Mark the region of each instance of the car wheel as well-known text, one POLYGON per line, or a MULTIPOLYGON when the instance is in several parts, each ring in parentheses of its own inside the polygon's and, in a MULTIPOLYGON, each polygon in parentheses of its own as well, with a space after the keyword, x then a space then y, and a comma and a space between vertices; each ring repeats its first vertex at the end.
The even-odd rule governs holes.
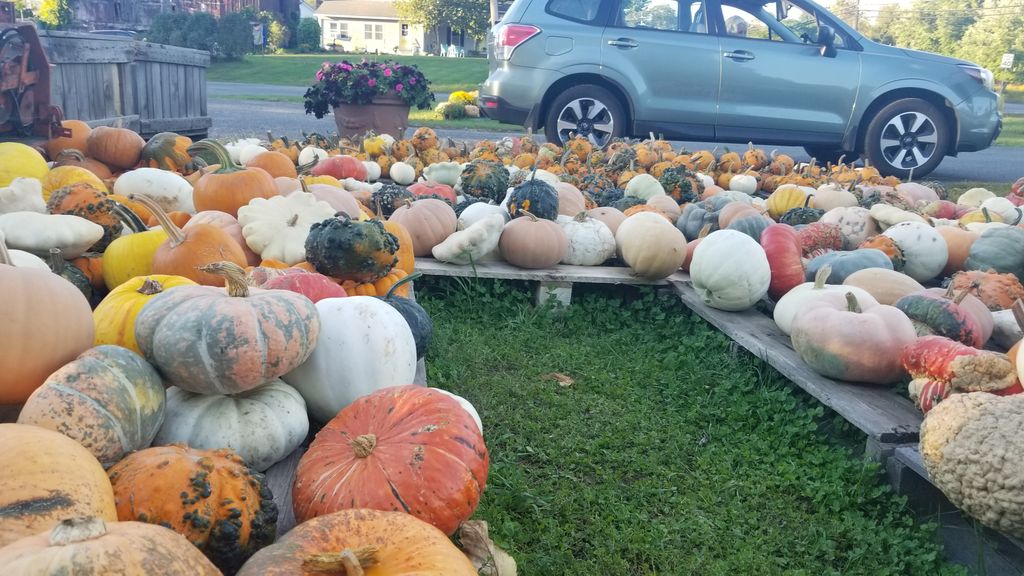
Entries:
POLYGON ((809 156, 817 160, 817 164, 824 165, 829 163, 836 164, 841 160, 846 164, 854 162, 858 159, 858 154, 854 152, 846 151, 837 148, 821 146, 807 146, 803 148, 809 156))
POLYGON ((548 141, 562 145, 575 135, 586 137, 595 147, 604 147, 615 138, 623 136, 626 132, 626 115, 621 101, 607 89, 594 85, 578 85, 565 91, 556 97, 549 107, 545 121, 545 136, 548 141))
POLYGON ((865 135, 864 148, 866 156, 882 175, 898 177, 902 179, 922 177, 936 168, 944 157, 949 145, 949 128, 940 110, 929 102, 919 99, 909 98, 895 101, 882 108, 871 120, 865 135))

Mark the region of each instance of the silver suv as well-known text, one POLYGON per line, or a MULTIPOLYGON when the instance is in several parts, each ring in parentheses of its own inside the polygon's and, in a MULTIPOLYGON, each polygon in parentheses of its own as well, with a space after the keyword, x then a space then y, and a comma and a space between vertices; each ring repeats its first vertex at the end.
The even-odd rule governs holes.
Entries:
POLYGON ((948 155, 990 147, 1002 128, 1002 115, 991 72, 975 64, 939 55, 882 45, 871 41, 810 0, 516 0, 488 36, 490 75, 479 91, 484 114, 499 121, 543 130, 548 141, 563 142, 573 134, 585 135, 596 145, 605 145, 614 137, 662 134, 667 138, 723 142, 799 145, 821 161, 863 155, 884 174, 905 177, 928 174, 948 155))

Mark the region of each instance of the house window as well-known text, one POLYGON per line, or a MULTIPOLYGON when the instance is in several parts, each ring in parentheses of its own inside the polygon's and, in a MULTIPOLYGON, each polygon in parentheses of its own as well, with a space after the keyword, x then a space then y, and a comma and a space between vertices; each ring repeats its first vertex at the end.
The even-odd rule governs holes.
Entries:
POLYGON ((329 23, 330 32, 335 33, 338 31, 338 23, 333 21, 329 23))
POLYGON ((409 25, 407 24, 401 24, 401 37, 405 37, 409 36, 409 25))
POLYGON ((366 40, 383 40, 383 24, 365 24, 364 31, 366 40))

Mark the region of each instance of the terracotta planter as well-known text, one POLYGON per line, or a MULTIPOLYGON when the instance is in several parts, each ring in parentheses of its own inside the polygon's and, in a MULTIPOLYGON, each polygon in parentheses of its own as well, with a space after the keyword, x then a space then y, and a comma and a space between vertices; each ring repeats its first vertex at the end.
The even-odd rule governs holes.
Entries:
POLYGON ((397 96, 376 97, 371 104, 365 105, 342 104, 334 109, 334 116, 339 136, 352 139, 360 139, 369 131, 379 134, 389 134, 397 140, 402 139, 408 124, 410 106, 397 96))

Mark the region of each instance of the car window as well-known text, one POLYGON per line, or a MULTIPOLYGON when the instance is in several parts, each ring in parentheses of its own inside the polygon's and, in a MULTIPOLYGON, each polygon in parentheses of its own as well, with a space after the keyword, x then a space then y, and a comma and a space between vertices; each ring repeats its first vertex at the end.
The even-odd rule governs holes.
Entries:
MULTIPOLYGON (((726 26, 726 35, 744 36, 750 38, 795 43, 816 44, 818 40, 818 20, 814 13, 807 10, 803 7, 786 0, 774 0, 766 2, 739 2, 735 0, 722 2, 722 13, 726 26), (784 13, 780 8, 780 4, 784 5, 784 13), (784 15, 780 21, 779 15, 784 15)), ((835 42, 837 48, 846 47, 844 36, 837 31, 835 42)))
POLYGON ((620 7, 616 20, 618 26, 623 27, 695 33, 707 33, 707 11, 703 0, 624 0, 620 3, 620 7))
POLYGON ((588 23, 596 20, 600 10, 601 0, 550 0, 547 6, 547 11, 554 15, 569 19, 588 23))

